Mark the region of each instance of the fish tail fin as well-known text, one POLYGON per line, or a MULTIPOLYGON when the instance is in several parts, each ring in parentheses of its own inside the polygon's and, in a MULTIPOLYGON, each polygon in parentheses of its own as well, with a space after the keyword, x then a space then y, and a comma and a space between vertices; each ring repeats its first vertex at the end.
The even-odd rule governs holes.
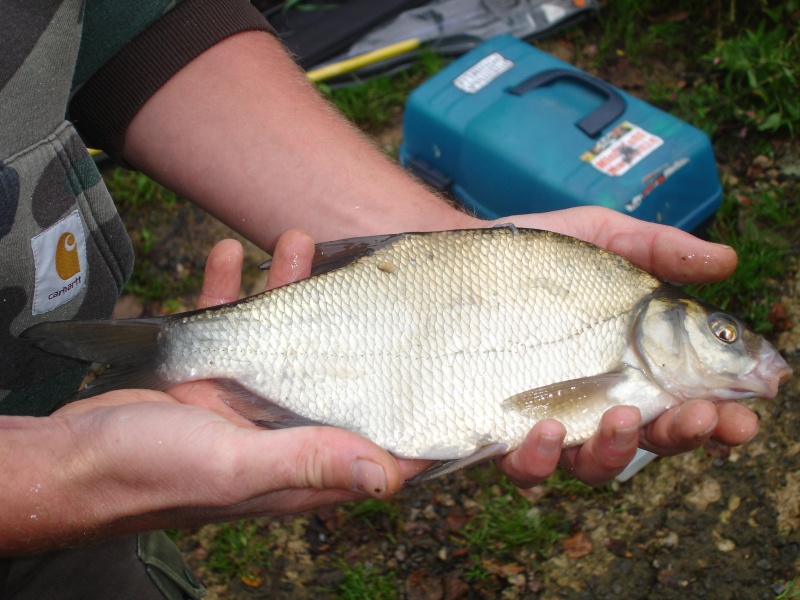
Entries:
POLYGON ((24 331, 20 337, 33 340, 33 345, 47 352, 87 362, 108 365, 106 370, 77 394, 76 398, 86 398, 116 389, 165 389, 166 385, 156 374, 161 361, 159 349, 159 335, 164 324, 164 319, 121 319, 119 320, 68 321, 40 323, 24 331))

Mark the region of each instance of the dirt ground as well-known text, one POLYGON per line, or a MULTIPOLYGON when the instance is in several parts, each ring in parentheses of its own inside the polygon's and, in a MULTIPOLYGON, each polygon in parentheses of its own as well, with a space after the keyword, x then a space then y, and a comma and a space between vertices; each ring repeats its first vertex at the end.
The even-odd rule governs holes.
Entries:
MULTIPOLYGON (((713 443, 695 452, 655 461, 629 481, 593 491, 562 476, 533 490, 511 491, 488 465, 418 487, 406 489, 386 504, 324 508, 309 514, 252 522, 267 549, 264 567, 251 577, 227 576, 209 561, 220 525, 182 532, 179 539, 193 568, 211 588, 211 598, 309 598, 346 597, 377 597, 378 592, 344 595, 342 591, 354 571, 374 585, 387 581, 385 597, 432 599, 478 598, 769 599, 800 594, 800 581, 794 584, 800 571, 800 382, 796 377, 785 384, 776 400, 751 403, 761 422, 759 435, 746 446, 730 449, 713 443), (500 508, 491 518, 501 522, 503 501, 530 520, 532 529, 552 517, 549 526, 560 538, 552 545, 529 539, 513 544, 497 544, 487 520, 488 506, 500 508)), ((170 241, 156 250, 155 262, 162 269, 199 271, 211 242, 227 235, 227 230, 203 213, 181 203, 173 216, 156 225, 155 237, 170 241)), ((799 145, 785 143, 777 149, 773 167, 742 149, 719 152, 723 179, 733 177, 744 186, 769 176, 798 185, 799 145)), ((774 339, 795 369, 800 368, 800 279, 795 266, 787 265, 784 305, 788 321, 796 326, 774 339)), ((255 291, 262 282, 254 267, 265 255, 248 245, 247 291, 255 291)), ((630 69, 603 75, 617 85, 635 88, 640 74, 630 69)), ((128 315, 158 311, 160 307, 127 299, 121 307, 128 315)), ((379 143, 396 147, 399 135, 397 127, 382 135, 379 143)), ((193 300, 189 295, 180 304, 188 308, 193 300)))

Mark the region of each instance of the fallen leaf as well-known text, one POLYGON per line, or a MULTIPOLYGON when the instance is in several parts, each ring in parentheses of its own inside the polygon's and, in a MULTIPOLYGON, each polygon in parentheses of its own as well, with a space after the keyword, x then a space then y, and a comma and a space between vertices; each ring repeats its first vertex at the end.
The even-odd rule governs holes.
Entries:
POLYGON ((776 302, 771 308, 768 313, 767 318, 777 332, 789 331, 793 328, 793 324, 787 313, 786 308, 780 302, 776 302))
POLYGON ((257 588, 261 586, 264 581, 260 578, 255 576, 249 577, 251 576, 242 576, 241 579, 242 583, 248 587, 257 588))
POLYGON ((481 563, 484 568, 489 572, 505 579, 515 577, 525 572, 525 567, 517 563, 503 563, 489 559, 484 559, 481 563))
POLYGON ((441 578, 432 576, 427 569, 420 569, 411 573, 406 583, 407 597, 412 600, 441 600, 444 596, 444 591, 441 578))
POLYGON ((467 596, 470 591, 470 586, 462 579, 463 571, 457 570, 458 571, 448 572, 443 575, 444 583, 444 600, 458 600, 467 596))
POLYGON ((562 552, 569 557, 575 559, 580 558, 589 554, 592 552, 592 545, 586 533, 582 531, 580 531, 564 539, 561 544, 562 552))
POLYGON ((445 519, 446 525, 450 531, 461 531, 471 518, 462 510, 457 508, 448 512, 445 519))

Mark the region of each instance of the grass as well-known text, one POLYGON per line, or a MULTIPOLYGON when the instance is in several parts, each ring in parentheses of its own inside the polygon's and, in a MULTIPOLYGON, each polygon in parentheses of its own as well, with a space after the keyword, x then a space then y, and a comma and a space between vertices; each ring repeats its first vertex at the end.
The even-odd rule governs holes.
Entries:
POLYGON ((340 111, 367 133, 376 133, 399 120, 408 94, 426 79, 443 68, 445 59, 429 51, 422 51, 418 60, 411 69, 402 71, 392 76, 381 75, 371 79, 360 85, 332 89, 323 83, 319 85, 320 90, 338 107, 340 111))
POLYGON ((797 73, 800 51, 796 21, 800 3, 796 1, 782 2, 719 0, 713 3, 658 0, 639 2, 635 0, 618 0, 608 3, 601 15, 603 30, 600 53, 595 61, 596 65, 608 64, 623 56, 637 65, 659 56, 680 56, 684 73, 672 81, 649 83, 648 99, 712 134, 722 127, 743 126, 770 132, 785 130, 793 135, 800 116, 800 100, 796 91, 798 84, 797 73))
MULTIPOLYGON (((382 524, 383 535, 387 535, 386 531, 394 531, 397 527, 400 520, 400 512, 397 504, 369 498, 358 502, 350 502, 346 503, 342 506, 346 522, 362 522, 374 530, 376 522, 382 524)), ((390 538, 392 534, 388 534, 390 538)))
POLYGON ((775 600, 788 600, 798 598, 800 598, 800 583, 796 577, 790 581, 789 581, 784 591, 779 594, 775 596, 775 600))
POLYGON ((247 585, 256 586, 260 583, 269 567, 270 561, 270 548, 269 537, 264 535, 259 520, 247 519, 219 525, 208 552, 207 559, 208 566, 228 580, 235 579, 240 579, 247 585))
POLYGON ((610 486, 599 487, 597 488, 589 486, 585 484, 562 469, 557 469, 547 480, 546 485, 549 490, 557 491, 559 494, 568 498, 585 498, 607 496, 612 493, 610 486))
POLYGON ((727 244, 736 249, 740 259, 737 269, 731 277, 718 283, 687 287, 687 291, 723 309, 737 314, 759 333, 767 333, 774 329, 768 314, 784 291, 783 284, 799 241, 800 208, 796 201, 797 187, 768 187, 762 188, 743 198, 737 198, 731 193, 726 194, 715 222, 709 232, 710 240, 727 244))
POLYGON ((559 516, 554 514, 543 514, 527 500, 519 494, 507 480, 503 479, 499 484, 480 491, 475 500, 481 508, 480 512, 472 518, 458 535, 472 549, 480 552, 484 555, 499 557, 513 549, 524 546, 532 552, 542 557, 566 532, 567 524, 562 522, 559 516))
POLYGON ((393 600, 398 597, 395 587, 395 576, 393 572, 384 572, 375 566, 360 564, 351 565, 342 559, 339 564, 344 576, 342 582, 332 590, 335 598, 342 600, 393 600))
POLYGON ((171 312, 180 306, 178 297, 199 290, 202 280, 201 269, 185 268, 184 264, 176 264, 177 269, 165 268, 163 257, 159 259, 164 241, 164 232, 173 216, 188 206, 188 201, 141 173, 114 167, 106 170, 104 180, 126 225, 133 244, 136 259, 133 273, 126 285, 124 293, 134 295, 145 301, 161 303, 162 312, 171 312))
POLYGON ((502 479, 499 484, 481 490, 475 499, 481 509, 456 536, 459 543, 465 544, 469 551, 468 565, 464 573, 465 582, 475 585, 491 580, 493 575, 511 581, 528 570, 519 563, 522 556, 526 563, 536 563, 544 559, 557 541, 568 533, 569 524, 560 512, 545 512, 520 495, 507 480, 502 479))
POLYGON ((737 38, 719 40, 711 55, 706 56, 706 60, 711 60, 714 70, 722 74, 721 91, 725 99, 725 109, 728 114, 756 127, 759 131, 776 131, 786 127, 792 134, 800 117, 800 100, 797 93, 798 83, 796 71, 800 54, 800 42, 796 24, 786 23, 791 10, 798 10, 798 2, 789 2, 781 6, 763 10, 766 17, 753 29, 745 29, 737 38))
POLYGON ((112 195, 119 211, 123 213, 152 209, 167 210, 173 209, 180 200, 177 195, 140 172, 130 171, 117 167, 108 171, 104 177, 106 185, 113 193, 112 195))

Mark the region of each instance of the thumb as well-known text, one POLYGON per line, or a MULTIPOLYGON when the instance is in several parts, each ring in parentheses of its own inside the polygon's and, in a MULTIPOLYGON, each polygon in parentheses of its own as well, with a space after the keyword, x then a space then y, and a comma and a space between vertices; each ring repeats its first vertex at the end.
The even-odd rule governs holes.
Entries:
POLYGON ((382 499, 392 495, 401 487, 403 480, 397 460, 392 455, 364 437, 348 431, 332 427, 300 427, 291 429, 275 430, 246 430, 247 435, 259 436, 258 443, 239 444, 239 448, 248 448, 249 457, 245 457, 242 464, 251 466, 247 472, 261 480, 263 487, 263 470, 252 469, 252 465, 264 463, 265 457, 269 457, 269 483, 271 489, 309 489, 323 490, 334 489, 355 492, 382 499))

